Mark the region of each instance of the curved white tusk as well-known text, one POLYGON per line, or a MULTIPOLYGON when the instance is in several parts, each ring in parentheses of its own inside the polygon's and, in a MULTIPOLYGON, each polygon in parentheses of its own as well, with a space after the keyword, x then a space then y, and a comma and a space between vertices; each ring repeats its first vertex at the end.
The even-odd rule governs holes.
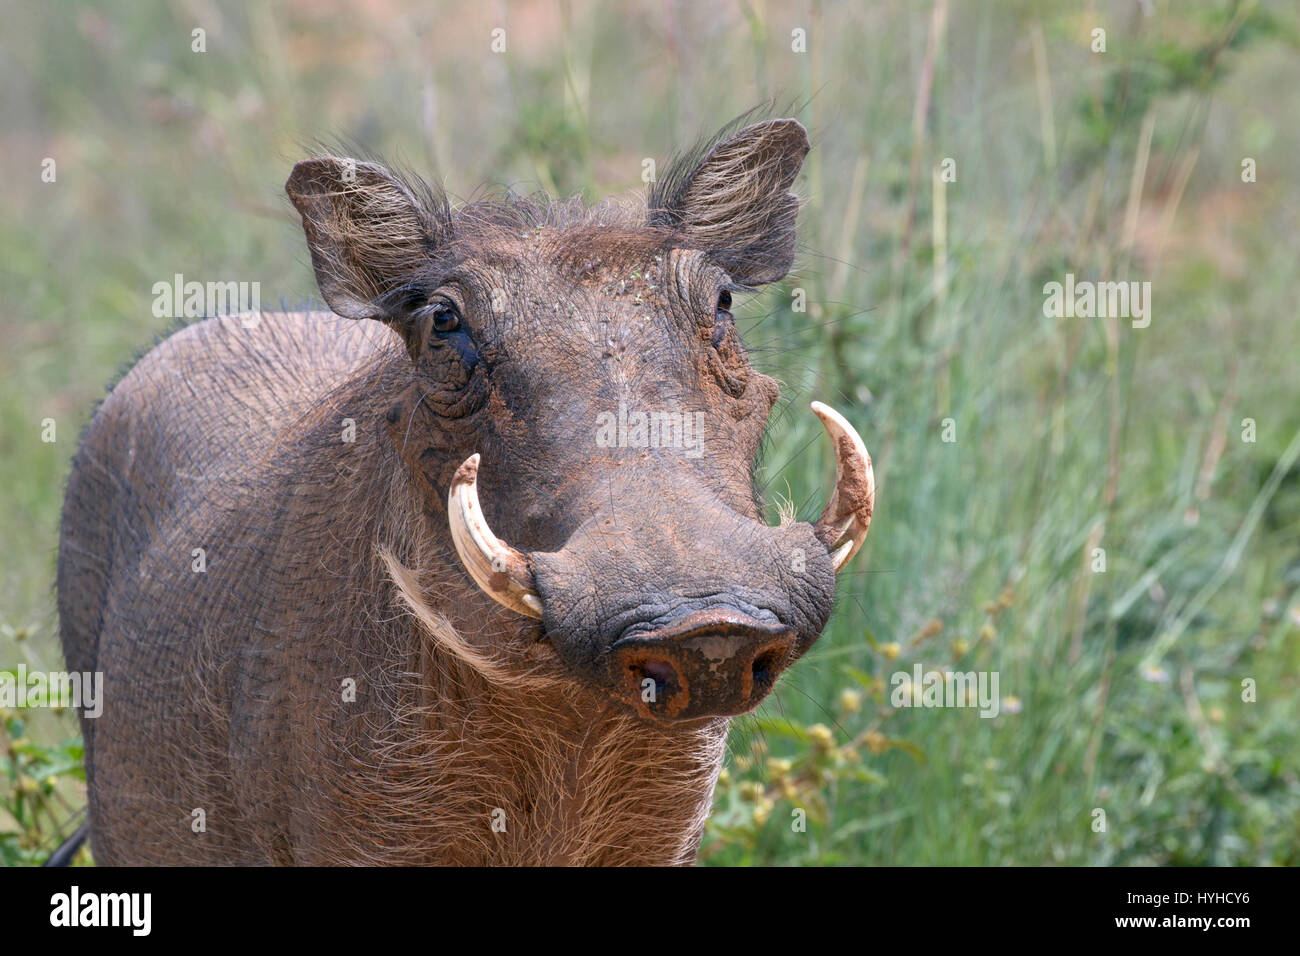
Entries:
POLYGON ((476 486, 480 455, 476 453, 461 464, 453 478, 448 495, 448 518, 452 539, 461 560, 472 579, 486 594, 507 608, 529 617, 540 619, 542 615, 542 603, 534 588, 533 577, 526 555, 499 540, 489 527, 480 504, 476 486))
POLYGON ((830 499, 816 526, 818 537, 828 546, 836 574, 843 569, 858 551, 866 537, 874 508, 875 484, 871 459, 860 436, 842 415, 827 405, 813 401, 810 407, 824 425, 834 447, 836 462, 835 486, 830 499))

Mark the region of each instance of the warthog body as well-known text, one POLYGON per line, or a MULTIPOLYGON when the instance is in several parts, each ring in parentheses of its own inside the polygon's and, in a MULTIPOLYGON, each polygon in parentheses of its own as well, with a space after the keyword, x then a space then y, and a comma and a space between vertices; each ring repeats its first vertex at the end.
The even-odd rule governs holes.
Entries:
POLYGON ((641 206, 501 200, 452 210, 426 187, 368 163, 326 158, 300 163, 289 182, 329 312, 213 318, 182 328, 147 354, 115 387, 89 425, 68 482, 59 559, 59 612, 68 667, 104 673, 104 714, 84 723, 93 851, 101 863, 557 863, 685 863, 693 859, 723 754, 728 716, 752 709, 821 632, 831 608, 835 571, 862 542, 872 493, 859 442, 836 439, 842 480, 821 524, 762 524, 750 470, 777 386, 750 368, 726 307, 730 289, 779 279, 792 259, 796 203, 788 191, 808 145, 802 127, 786 119, 751 126, 679 163, 641 206), (622 407, 699 424, 699 448, 596 437, 622 407))

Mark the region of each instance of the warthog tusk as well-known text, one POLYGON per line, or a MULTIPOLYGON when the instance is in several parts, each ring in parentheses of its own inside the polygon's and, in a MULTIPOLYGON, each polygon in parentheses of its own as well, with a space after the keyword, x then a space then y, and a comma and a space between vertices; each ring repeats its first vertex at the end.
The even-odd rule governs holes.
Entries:
POLYGON ((542 615, 542 603, 534 589, 533 576, 527 556, 498 539, 490 528, 483 513, 477 493, 477 477, 480 455, 476 453, 462 463, 452 479, 448 497, 448 517, 452 539, 461 560, 472 579, 489 596, 507 608, 529 617, 540 619, 542 615))
POLYGON ((835 572, 841 571, 859 550, 868 532, 874 506, 875 484, 871 459, 859 434, 840 413, 825 404, 813 401, 810 407, 824 425, 834 447, 836 462, 835 486, 827 506, 816 524, 816 534, 830 551, 835 572))

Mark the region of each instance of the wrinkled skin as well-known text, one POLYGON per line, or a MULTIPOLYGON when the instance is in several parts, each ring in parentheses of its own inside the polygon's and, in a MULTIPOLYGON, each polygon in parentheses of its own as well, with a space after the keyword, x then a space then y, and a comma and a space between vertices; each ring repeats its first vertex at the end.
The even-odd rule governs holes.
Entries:
POLYGON ((826 542, 811 525, 762 523, 751 468, 778 386, 750 367, 727 307, 729 290, 780 279, 793 259, 795 202, 788 191, 808 146, 802 126, 784 119, 749 127, 677 163, 641 207, 507 201, 449 211, 440 197, 373 164, 328 158, 299 163, 286 188, 302 218, 320 288, 332 312, 207 320, 177 332, 143 358, 117 385, 89 425, 69 478, 60 550, 58 600, 68 667, 105 673, 105 715, 85 722, 93 850, 100 863, 683 863, 692 860, 721 760, 728 716, 757 707, 780 672, 815 642, 831 611, 835 580, 826 542), (448 536, 447 490, 461 463, 477 452, 482 509, 495 532, 526 555, 543 611, 537 620, 500 608, 467 577, 448 536), (620 409, 679 412, 700 425, 700 448, 608 447, 597 440, 599 422, 620 409))

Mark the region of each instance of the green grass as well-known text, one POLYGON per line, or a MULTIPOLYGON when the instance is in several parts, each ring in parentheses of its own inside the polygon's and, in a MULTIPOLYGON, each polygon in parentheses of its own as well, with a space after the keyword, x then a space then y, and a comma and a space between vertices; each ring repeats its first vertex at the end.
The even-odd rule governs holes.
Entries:
MULTIPOLYGON (((787 105, 813 130, 798 273, 745 306, 755 362, 783 379, 789 404, 774 420, 762 474, 773 497, 788 494, 806 517, 817 513, 830 463, 806 401, 828 399, 856 422, 875 458, 879 506, 867 546, 841 583, 837 614, 825 636, 756 717, 739 722, 702 857, 710 863, 1247 864, 1300 862, 1300 402, 1296 211, 1297 13, 1286 4, 1156 3, 1149 19, 1122 4, 953 4, 931 58, 929 5, 745 4, 710 13, 682 5, 667 24, 663 5, 512 5, 500 24, 491 12, 411 3, 402 16, 369 21, 347 4, 202 8, 143 2, 107 15, 91 4, 55 2, 13 12, 0 45, 6 102, 0 242, 5 308, 0 315, 0 460, 5 480, 0 525, 0 666, 59 667, 50 591, 61 488, 77 434, 116 368, 163 326, 150 315, 150 285, 175 273, 261 281, 264 301, 315 294, 305 250, 280 186, 309 139, 352 138, 441 178, 460 196, 502 181, 594 195, 638 188, 642 157, 659 158, 767 97, 787 105), (999 672, 1003 713, 889 707, 890 676, 916 664, 999 672), (1043 317, 1043 285, 1071 272, 1080 278, 1151 280, 1152 325, 1043 317), (937 204, 931 172, 947 156, 958 175, 937 204), (926 121, 912 122, 924 75, 934 70, 926 121), (507 28, 508 53, 487 52, 494 26, 507 28), (207 54, 189 52, 192 27, 207 28, 207 54), (793 28, 807 30, 809 54, 789 52, 793 28), (1093 26, 1107 29, 1107 53, 1088 49, 1093 26), (43 157, 58 160, 58 182, 40 182, 43 157), (1244 156, 1257 160, 1258 182, 1240 181, 1244 156), (58 441, 40 442, 42 419, 57 420, 58 441), (793 810, 808 812, 806 832, 792 830, 793 810), (1093 572, 1093 548, 1105 549, 1105 573, 1093 572)), ((79 803, 71 715, 38 713, 0 737, 0 831, 9 862, 37 860, 55 834, 31 784, 58 772, 45 799, 56 817, 79 803)))

